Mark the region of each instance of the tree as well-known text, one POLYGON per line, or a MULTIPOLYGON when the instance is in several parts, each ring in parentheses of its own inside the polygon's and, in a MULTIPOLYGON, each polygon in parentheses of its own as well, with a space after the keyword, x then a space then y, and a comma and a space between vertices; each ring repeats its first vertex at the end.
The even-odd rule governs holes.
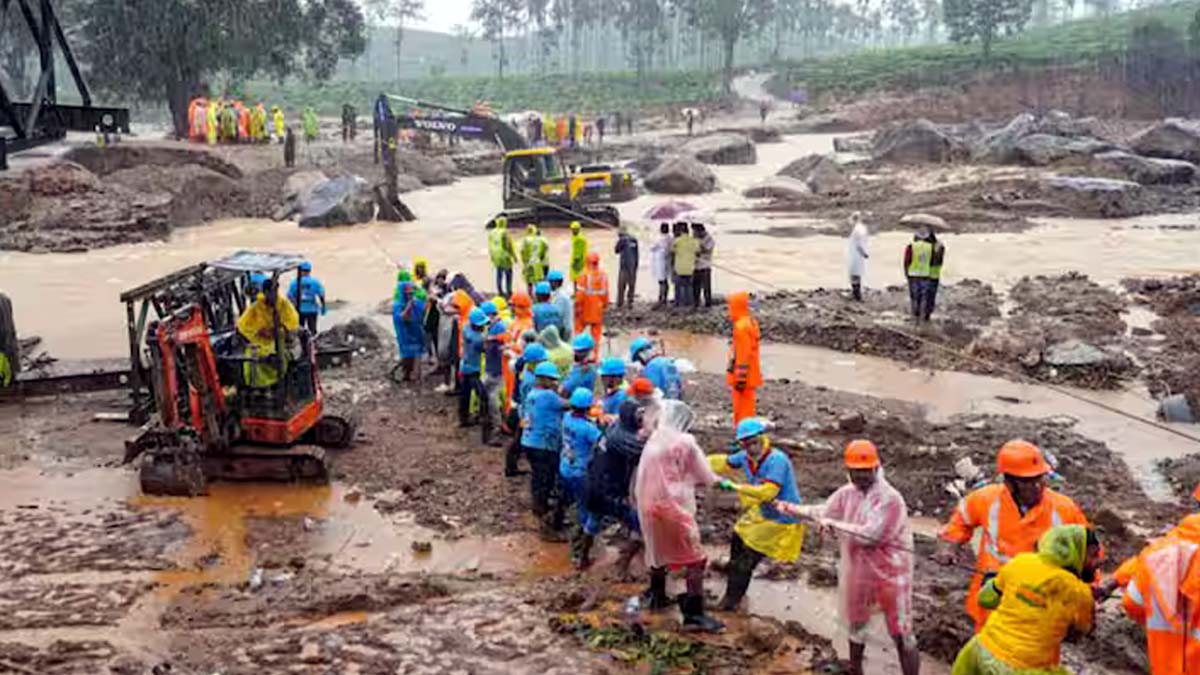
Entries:
POLYGON ((679 10, 683 11, 689 22, 693 27, 720 40, 723 50, 723 88, 726 93, 730 93, 732 88, 735 48, 741 39, 766 26, 773 14, 775 0, 673 0, 679 10))
POLYGON ((996 37, 1015 34, 1022 31, 1031 18, 1033 0, 944 0, 943 7, 944 21, 950 33, 950 40, 961 43, 980 42, 984 59, 990 59, 992 45, 996 37))
POLYGON ((323 80, 331 76, 339 58, 356 56, 365 49, 363 14, 354 0, 211 0, 201 3, 190 0, 93 0, 80 31, 78 46, 83 61, 90 64, 91 83, 116 95, 140 97, 144 100, 165 99, 170 109, 177 135, 187 134, 187 108, 190 97, 201 93, 205 78, 221 73, 240 80, 261 73, 278 79, 301 72, 323 80))
POLYGON ((382 23, 395 23, 396 78, 401 79, 401 56, 405 25, 424 18, 424 10, 425 0, 366 0, 366 6, 373 17, 382 23))
POLYGON ((468 71, 470 56, 470 46, 475 37, 474 31, 468 26, 461 24, 457 24, 452 27, 452 31, 460 47, 460 53, 459 62, 464 72, 468 71))
POLYGON ((639 82, 643 80, 646 71, 652 64, 654 54, 659 44, 667 37, 665 28, 666 8, 660 0, 617 0, 615 7, 616 16, 621 35, 625 42, 630 56, 633 61, 639 82))
POLYGON ((493 43, 496 53, 498 72, 498 78, 503 79, 504 69, 507 64, 507 56, 505 50, 505 33, 516 27, 522 16, 523 4, 520 0, 473 0, 471 19, 479 23, 484 37, 493 43))

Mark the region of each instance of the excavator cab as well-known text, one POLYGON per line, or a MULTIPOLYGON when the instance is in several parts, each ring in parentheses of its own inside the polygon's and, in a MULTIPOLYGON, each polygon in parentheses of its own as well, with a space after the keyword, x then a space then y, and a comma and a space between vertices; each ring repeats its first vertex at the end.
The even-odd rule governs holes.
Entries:
POLYGON ((141 489, 148 494, 195 495, 205 493, 207 482, 214 479, 329 480, 324 448, 348 448, 354 437, 354 423, 325 413, 325 403, 316 365, 315 340, 302 326, 291 327, 282 286, 304 261, 301 256, 243 251, 217 261, 196 265, 122 294, 130 318, 132 374, 136 410, 139 387, 148 391, 152 414, 136 439, 127 443, 125 462, 140 458, 141 489), (147 322, 149 307, 154 309, 158 319, 147 322), (137 304, 142 305, 140 320, 133 320, 137 304))
POLYGON ((561 203, 570 201, 571 197, 567 176, 558 154, 551 148, 536 148, 512 151, 505 155, 503 170, 503 201, 505 209, 535 208, 541 200, 561 203))

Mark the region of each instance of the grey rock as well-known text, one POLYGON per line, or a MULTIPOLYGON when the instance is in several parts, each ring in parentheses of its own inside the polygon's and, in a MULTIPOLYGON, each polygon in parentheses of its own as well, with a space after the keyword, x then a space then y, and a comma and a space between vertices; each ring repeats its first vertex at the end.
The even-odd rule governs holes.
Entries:
POLYGON ((732 133, 718 133, 707 136, 691 139, 678 150, 681 155, 692 156, 704 163, 720 165, 745 164, 755 164, 757 160, 757 154, 754 142, 748 136, 732 133))
POLYGON ((369 222, 375 215, 375 197, 368 183, 358 176, 340 176, 321 183, 313 188, 307 200, 301 204, 299 226, 304 227, 331 227, 369 222))
POLYGON ((1200 122, 1175 118, 1171 118, 1163 121, 1135 135, 1131 142, 1132 149, 1140 155, 1169 159, 1178 159, 1194 162, 1200 162, 1200 122))
POLYGON ((1095 165, 1113 174, 1144 185, 1185 184, 1191 183, 1197 172, 1197 166, 1185 160, 1152 158, 1143 157, 1122 151, 1112 151, 1099 154, 1094 157, 1095 165))
POLYGON ((664 194, 699 194, 711 192, 715 189, 716 177, 711 170, 693 157, 671 157, 646 177, 644 183, 646 188, 652 192, 664 194))
POLYGON ((1013 152, 1014 159, 1022 163, 1035 166, 1045 166, 1067 160, 1082 160, 1097 154, 1116 150, 1118 146, 1091 138, 1071 138, 1038 133, 1029 135, 1016 142, 1013 152))
POLYGON ((1081 367, 1101 365, 1109 360, 1109 356, 1102 350, 1092 345, 1079 340, 1067 340, 1047 347, 1044 356, 1044 362, 1054 367, 1081 367))
POLYGON ((842 168, 831 155, 813 154, 798 159, 790 163, 778 172, 778 176, 795 179, 804 182, 813 193, 820 194, 844 193, 848 190, 849 182, 842 168))
POLYGON ((844 153, 870 154, 873 147, 872 139, 868 136, 853 136, 849 137, 840 137, 833 139, 833 145, 835 152, 844 153))
POLYGON ((806 182, 784 176, 775 176, 768 178, 743 192, 743 196, 749 198, 796 199, 811 195, 812 191, 806 182))
POLYGON ((943 163, 959 159, 966 155, 966 148, 962 143, 928 120, 918 119, 882 129, 874 137, 872 154, 876 160, 905 163, 943 163))
POLYGON ((1009 123, 1000 129, 985 135, 975 154, 978 159, 987 159, 994 162, 1007 163, 1014 160, 1016 144, 1023 138, 1035 132, 1037 125, 1037 120, 1032 114, 1022 113, 1013 118, 1009 123))

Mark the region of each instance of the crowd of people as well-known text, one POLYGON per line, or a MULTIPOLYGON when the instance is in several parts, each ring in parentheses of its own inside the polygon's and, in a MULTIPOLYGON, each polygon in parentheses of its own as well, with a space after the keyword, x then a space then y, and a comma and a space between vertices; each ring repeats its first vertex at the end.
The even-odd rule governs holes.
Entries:
POLYGON ((563 148, 573 148, 583 145, 593 145, 602 144, 606 133, 619 136, 623 133, 631 136, 634 132, 634 117, 633 113, 617 111, 609 115, 598 115, 589 119, 577 114, 557 115, 531 113, 522 121, 526 138, 533 147, 552 146, 563 148))
MULTIPOLYGON (((210 144, 246 144, 275 142, 283 144, 291 131, 286 122, 284 113, 279 106, 272 106, 269 112, 261 101, 250 106, 237 99, 197 97, 188 102, 188 138, 193 142, 210 144)), ((312 107, 305 107, 299 116, 305 140, 310 142, 316 140, 319 126, 317 115, 312 107)))

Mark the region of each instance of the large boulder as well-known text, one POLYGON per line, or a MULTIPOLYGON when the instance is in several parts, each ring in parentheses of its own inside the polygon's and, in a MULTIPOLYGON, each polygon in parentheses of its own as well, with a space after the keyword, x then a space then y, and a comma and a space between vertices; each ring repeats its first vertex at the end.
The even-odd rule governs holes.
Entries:
POLYGON ((1054 199, 1060 202, 1073 212, 1082 215, 1091 215, 1103 217, 1124 217, 1141 213, 1140 199, 1142 194, 1142 185, 1129 181, 1091 177, 1067 176, 1053 176, 1042 179, 1042 183, 1054 199))
POLYGON ((455 165, 453 161, 445 156, 428 155, 418 152, 409 151, 397 153, 398 164, 402 173, 413 175, 420 180, 423 185, 428 186, 447 185, 454 182, 455 165))
POLYGON ((655 193, 672 194, 699 194, 714 191, 716 183, 716 177, 710 169, 693 157, 672 157, 665 161, 645 178, 644 184, 647 189, 655 193))
POLYGON ((882 129, 875 135, 872 155, 876 160, 905 163, 920 163, 924 162, 937 163, 949 162, 962 157, 965 153, 962 144, 935 124, 925 119, 918 119, 882 129))
POLYGON ((1185 160, 1191 162, 1200 162, 1200 122, 1175 118, 1163 121, 1137 134, 1131 141, 1131 147, 1137 154, 1159 158, 1185 160))
POLYGON ((308 202, 314 189, 328 180, 328 176, 322 172, 317 170, 296 172, 287 177, 282 188, 282 198, 279 206, 272 215, 272 219, 279 220, 286 219, 296 215, 302 211, 304 204, 308 202))
POLYGON ((1069 160, 1083 161, 1096 154, 1118 149, 1112 144, 1090 138, 1072 138, 1038 133, 1026 136, 1017 141, 1013 150, 1013 158, 1022 163, 1035 166, 1045 166, 1069 160))
POLYGON ((743 192, 743 196, 750 198, 764 198, 790 200, 798 199, 813 194, 808 184, 800 180, 783 176, 773 176, 768 178, 743 192))
POLYGON ((1037 125, 1037 120, 1032 114, 1022 113, 1013 118, 1010 122, 1003 127, 984 136, 975 154, 978 159, 986 159, 999 163, 1013 162, 1017 143, 1022 139, 1035 132, 1037 125))
POLYGON ((1049 346, 1043 355, 1043 360, 1046 364, 1057 367, 1078 367, 1099 366, 1109 360, 1109 355, 1103 350, 1095 346, 1079 340, 1072 339, 1057 343, 1049 346))
POLYGON ((1189 184, 1198 172, 1196 165, 1183 160, 1148 158, 1121 151, 1113 151, 1094 155, 1094 165, 1112 175, 1127 179, 1145 185, 1189 184))
POLYGON ((375 196, 367 182, 358 176, 339 176, 328 180, 314 187, 301 207, 299 223, 300 227, 331 227, 369 222, 375 215, 375 196))
POLYGON ((719 133, 693 139, 685 143, 680 150, 680 154, 694 157, 704 163, 721 165, 742 164, 755 164, 757 160, 757 154, 755 144, 747 136, 734 133, 719 133))
POLYGON ((803 157, 792 162, 779 171, 777 175, 798 180, 804 182, 813 193, 820 194, 835 194, 847 192, 849 182, 841 167, 834 158, 828 155, 815 154, 803 157))

